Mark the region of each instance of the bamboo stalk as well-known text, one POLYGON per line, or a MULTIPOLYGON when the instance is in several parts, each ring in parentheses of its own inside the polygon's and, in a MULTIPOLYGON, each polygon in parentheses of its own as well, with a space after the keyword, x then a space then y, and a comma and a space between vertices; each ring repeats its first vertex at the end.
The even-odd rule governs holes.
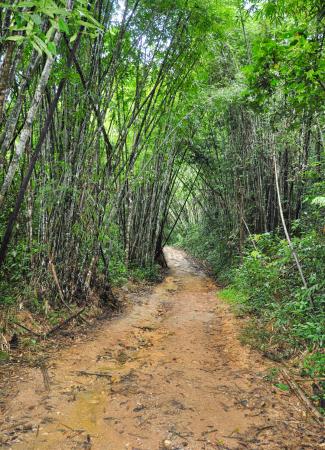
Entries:
POLYGON ((297 384, 289 374, 287 370, 285 369, 281 369, 281 372, 284 379, 298 398, 301 402, 309 411, 313 417, 319 424, 323 424, 324 420, 324 418, 311 402, 308 398, 304 392, 297 384))
MULTIPOLYGON (((283 212, 280 190, 279 186, 278 171, 275 152, 273 153, 273 157, 275 177, 275 182, 278 201, 279 210, 282 224, 288 244, 295 262, 301 279, 303 285, 306 290, 308 289, 307 283, 303 273, 303 271, 299 260, 293 244, 290 237, 286 224, 283 212)), ((312 297, 308 296, 309 301, 312 307, 315 307, 312 297)))

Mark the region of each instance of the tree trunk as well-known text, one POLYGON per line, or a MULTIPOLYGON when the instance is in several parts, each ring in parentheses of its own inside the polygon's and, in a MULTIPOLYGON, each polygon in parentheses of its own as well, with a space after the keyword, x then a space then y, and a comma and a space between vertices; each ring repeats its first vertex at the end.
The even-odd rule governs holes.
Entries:
MULTIPOLYGON (((24 126, 20 134, 19 140, 16 144, 14 154, 5 177, 3 184, 0 191, 0 208, 3 203, 5 195, 10 187, 19 165, 20 160, 25 151, 28 142, 31 136, 32 126, 48 81, 54 61, 53 55, 47 57, 44 67, 37 86, 34 95, 31 105, 28 112, 24 126)), ((60 33, 56 32, 54 39, 55 46, 57 45, 60 39, 60 33)))

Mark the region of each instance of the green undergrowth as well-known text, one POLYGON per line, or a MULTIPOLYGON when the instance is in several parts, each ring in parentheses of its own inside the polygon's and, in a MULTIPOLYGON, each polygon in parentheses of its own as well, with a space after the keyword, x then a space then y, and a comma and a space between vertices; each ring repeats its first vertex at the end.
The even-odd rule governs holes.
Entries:
POLYGON ((256 319, 269 337, 269 343, 279 355, 288 355, 306 349, 311 350, 323 347, 325 338, 325 317, 324 313, 325 301, 325 270, 323 262, 325 258, 324 237, 312 232, 296 238, 293 241, 299 255, 308 287, 304 288, 290 250, 286 242, 277 235, 270 233, 254 236, 253 241, 248 245, 241 264, 231 271, 231 286, 241 293, 242 303, 244 310, 256 319))
POLYGON ((205 239, 199 238, 200 230, 196 227, 180 243, 186 250, 208 262, 216 278, 225 287, 218 292, 218 297, 230 305, 235 314, 246 317, 240 336, 241 341, 260 351, 269 358, 277 362, 293 360, 301 375, 319 380, 320 388, 316 397, 321 402, 325 402, 323 381, 321 379, 325 377, 325 357, 324 352, 325 330, 325 239, 322 232, 311 230, 300 230, 292 240, 302 266, 308 288, 304 288, 291 252, 286 240, 277 232, 253 235, 246 243, 245 249, 241 257, 226 258, 226 251, 221 244, 216 244, 215 236, 205 233, 205 239))
POLYGON ((247 295, 245 295, 242 291, 238 290, 235 286, 230 285, 225 288, 219 291, 218 293, 218 297, 227 303, 234 307, 235 311, 240 312, 242 312, 247 301, 247 295))
MULTIPOLYGON (((77 312, 83 307, 85 303, 78 303, 78 301, 68 301, 71 311, 66 308, 57 297, 54 292, 43 292, 40 296, 40 286, 30 284, 32 278, 28 277, 13 287, 3 280, 1 284, 5 289, 6 296, 1 298, 0 305, 0 337, 5 336, 8 342, 16 335, 19 337, 19 350, 24 351, 24 358, 28 359, 31 352, 35 356, 39 350, 40 340, 36 338, 23 328, 18 325, 21 324, 29 329, 41 334, 61 324, 73 314, 77 312)), ((132 266, 127 268, 123 262, 118 264, 113 261, 110 281, 112 287, 117 288, 125 284, 129 281, 139 285, 155 283, 162 280, 162 269, 156 264, 145 267, 140 267, 132 266)), ((93 304, 94 295, 99 299, 100 287, 98 292, 94 290, 91 294, 92 296, 87 309, 87 315, 94 318, 101 314, 101 308, 99 303, 93 304)), ((0 351, 0 365, 12 361, 15 357, 10 350, 5 349, 0 351)))
POLYGON ((314 378, 318 384, 313 399, 324 413, 325 388, 324 382, 320 379, 325 377, 325 357, 323 352, 325 336, 325 320, 324 312, 325 300, 324 289, 325 272, 324 268, 325 252, 323 236, 314 232, 309 232, 293 239, 294 245, 297 250, 302 265, 308 288, 303 287, 289 248, 286 242, 275 234, 269 234, 254 236, 254 240, 248 247, 242 263, 232 271, 231 287, 226 288, 240 293, 236 300, 251 318, 242 333, 242 340, 261 351, 270 358, 278 362, 299 356, 296 364, 301 376, 314 378))
MULTIPOLYGON (((246 314, 251 318, 255 330, 263 336, 258 341, 263 351, 270 347, 282 358, 306 349, 312 351, 323 348, 325 339, 325 266, 323 262, 325 258, 324 236, 315 232, 308 232, 292 239, 300 258, 308 288, 304 288, 298 271, 287 243, 282 237, 275 233, 267 233, 256 235, 246 244, 245 251, 240 260, 233 259, 232 265, 224 266, 222 273, 222 282, 227 281, 226 287, 218 294, 221 298, 234 306, 236 310, 246 314)), ((219 260, 214 267, 215 252, 208 254, 208 249, 213 242, 202 242, 201 238, 200 248, 186 244, 186 249, 198 256, 209 255, 205 259, 212 267, 219 282, 218 269, 221 264, 219 260)), ((196 243, 192 240, 190 244, 196 243)))
MULTIPOLYGON (((90 288, 88 292, 81 290, 73 293, 68 280, 63 279, 61 270, 63 262, 55 261, 56 272, 64 297, 65 303, 69 304, 71 311, 63 304, 59 292, 48 264, 49 249, 35 246, 32 251, 24 240, 8 252, 6 262, 0 273, 0 339, 2 334, 9 342, 14 333, 24 336, 24 342, 29 349, 33 346, 33 341, 28 340, 28 332, 14 325, 14 320, 37 332, 44 329, 51 329, 65 320, 74 312, 87 305, 87 312, 93 316, 99 315, 103 304, 102 298, 106 292, 104 287, 108 284, 115 289, 122 286, 130 280, 136 283, 152 283, 160 281, 162 274, 160 266, 154 264, 143 267, 132 265, 127 266, 125 262, 125 253, 121 242, 116 235, 112 245, 104 240, 103 249, 105 258, 99 258, 97 267, 91 280, 90 288), (36 269, 36 260, 44 260, 41 269, 36 269)), ((7 356, 6 352, 0 355, 0 362, 6 360, 7 356)))
POLYGON ((222 239, 216 239, 216 234, 214 228, 209 224, 205 225, 193 224, 188 226, 185 233, 180 234, 174 233, 172 244, 187 251, 194 257, 205 262, 208 267, 210 272, 218 281, 222 285, 228 284, 230 280, 229 275, 230 274, 229 270, 233 262, 233 250, 229 244, 230 243, 222 239))
POLYGON ((138 281, 157 282, 161 280, 161 269, 159 265, 156 264, 145 267, 135 267, 131 268, 128 276, 136 281, 138 281))
MULTIPOLYGON (((311 378, 315 380, 313 391, 311 397, 321 412, 325 414, 325 384, 324 380, 325 372, 324 335, 325 331, 323 301, 323 283, 311 285, 312 280, 321 279, 319 273, 323 270, 319 267, 309 278, 310 287, 309 292, 299 287, 299 281, 290 279, 287 272, 289 261, 286 250, 282 254, 284 242, 279 244, 277 254, 267 257, 265 253, 252 250, 246 254, 241 265, 232 271, 232 283, 218 293, 218 297, 230 305, 235 314, 248 317, 240 333, 240 341, 261 352, 270 359, 279 362, 295 358, 295 365, 301 377, 311 378)), ((281 390, 286 390, 287 386, 277 379, 272 383, 281 390)), ((308 260, 305 256, 305 269, 307 274, 308 260)), ((315 242, 313 250, 318 246, 315 242)))

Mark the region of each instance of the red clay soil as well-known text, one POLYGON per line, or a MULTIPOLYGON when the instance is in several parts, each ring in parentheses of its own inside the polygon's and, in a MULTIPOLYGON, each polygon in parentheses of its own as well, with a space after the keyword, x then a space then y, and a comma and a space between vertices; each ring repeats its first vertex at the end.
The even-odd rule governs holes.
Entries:
POLYGON ((148 295, 133 299, 134 305, 129 312, 111 321, 107 321, 89 338, 60 351, 49 363, 48 376, 38 368, 28 369, 17 383, 6 407, 5 416, 0 424, 2 448, 18 450, 46 449, 141 450, 176 449, 180 450, 223 449, 325 449, 319 425, 315 424, 294 395, 279 390, 264 379, 270 365, 263 357, 238 342, 238 321, 216 295, 217 289, 211 279, 194 267, 184 253, 168 247, 166 253, 170 269, 168 276, 148 295))

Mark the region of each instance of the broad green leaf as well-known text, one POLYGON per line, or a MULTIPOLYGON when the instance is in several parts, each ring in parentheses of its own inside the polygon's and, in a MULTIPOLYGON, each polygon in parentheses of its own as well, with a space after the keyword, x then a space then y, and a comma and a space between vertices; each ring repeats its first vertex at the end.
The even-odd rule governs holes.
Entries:
POLYGON ((47 47, 51 54, 56 55, 57 53, 57 49, 54 43, 55 42, 49 42, 47 45, 47 47))
POLYGON ((40 25, 42 24, 42 20, 40 15, 36 14, 32 14, 31 17, 33 21, 36 25, 40 25))
POLYGON ((279 388, 281 390, 287 392, 290 390, 289 386, 283 383, 278 383, 274 385, 279 388))
POLYGON ((65 21, 61 18, 59 18, 58 23, 58 25, 60 32, 64 33, 69 34, 69 28, 65 21))

